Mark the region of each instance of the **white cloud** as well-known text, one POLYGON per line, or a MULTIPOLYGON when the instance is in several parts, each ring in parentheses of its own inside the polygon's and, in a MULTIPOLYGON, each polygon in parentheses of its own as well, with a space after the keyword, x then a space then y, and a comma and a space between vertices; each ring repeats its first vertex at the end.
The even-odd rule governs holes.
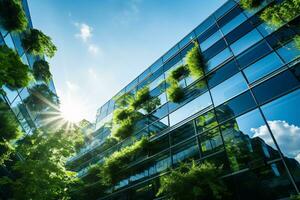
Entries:
MULTIPOLYGON (((290 157, 295 158, 299 163, 300 161, 300 127, 297 126, 281 120, 276 120, 272 121, 268 121, 268 123, 277 142, 278 143, 280 148, 284 155, 290 157)), ((251 131, 254 132, 254 137, 259 137, 263 139, 266 143, 273 147, 275 147, 267 129, 266 125, 264 125, 258 128, 252 128, 251 131)))
POLYGON ((89 44, 88 46, 88 50, 91 54, 96 55, 98 55, 99 51, 100 51, 98 46, 94 44, 89 44))
POLYGON ((90 38, 92 37, 92 32, 93 28, 88 25, 84 23, 75 23, 75 27, 76 25, 77 29, 78 27, 80 32, 74 35, 77 37, 83 40, 83 42, 85 42, 90 38))
POLYGON ((89 76, 93 78, 93 79, 97 79, 98 75, 97 77, 97 73, 93 68, 89 68, 88 71, 89 76))
POLYGON ((131 22, 136 21, 139 19, 140 8, 139 7, 141 0, 127 0, 129 1, 124 1, 124 7, 118 15, 116 15, 114 19, 117 24, 127 25, 131 22))

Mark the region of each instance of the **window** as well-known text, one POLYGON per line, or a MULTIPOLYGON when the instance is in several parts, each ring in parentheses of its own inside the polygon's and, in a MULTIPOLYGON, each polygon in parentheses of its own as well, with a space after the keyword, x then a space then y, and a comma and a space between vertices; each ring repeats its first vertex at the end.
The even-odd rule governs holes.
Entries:
POLYGON ((199 159, 199 155, 198 146, 196 141, 195 138, 194 138, 190 140, 171 149, 172 153, 173 164, 178 163, 188 159, 199 159))
POLYGON ((207 49, 220 39, 222 38, 222 35, 220 31, 219 30, 216 32, 208 38, 206 40, 202 41, 200 41, 200 47, 202 51, 205 51, 207 49))
POLYGON ((215 23, 214 15, 213 17, 212 15, 209 17, 196 28, 195 31, 196 35, 199 36, 201 34, 215 23))
POLYGON ((170 133, 171 143, 173 145, 174 145, 183 141, 195 135, 194 126, 193 127, 193 122, 189 122, 180 127, 170 133))
POLYGON ((262 39, 262 37, 259 32, 255 29, 245 35, 241 38, 232 44, 230 46, 235 56, 239 54, 257 42, 262 39))
MULTIPOLYGON (((299 185, 300 171, 300 125, 300 120, 299 116, 300 110, 299 104, 300 100, 300 89, 286 95, 263 106, 262 110, 266 118, 277 143, 282 152, 291 171, 294 175, 299 185)), ((259 133, 263 138, 265 134, 263 127, 262 127, 259 133)))
POLYGON ((268 25, 269 24, 263 23, 261 24, 260 24, 257 28, 264 37, 268 36, 269 35, 275 31, 276 31, 276 28, 268 25))
POLYGON ((202 95, 198 97, 190 102, 186 104, 169 115, 170 119, 170 125, 172 126, 185 119, 189 117, 207 107, 211 105, 212 104, 210 96, 208 92, 207 92, 202 95))
POLYGON ((215 12, 214 14, 216 18, 220 18, 221 17, 234 7, 236 4, 234 1, 228 1, 224 4, 216 11, 215 12))
POLYGON ((252 83, 257 80, 274 71, 278 69, 282 66, 283 63, 277 55, 276 53, 272 53, 254 63, 245 69, 244 68, 244 72, 249 82, 252 83))
POLYGON ((15 50, 15 47, 12 39, 11 34, 7 34, 5 38, 4 36, 4 40, 7 46, 12 49, 15 50))
POLYGON ((164 75, 163 74, 149 84, 149 90, 152 90, 162 83, 164 80, 164 75))
POLYGON ((283 58, 283 60, 287 63, 291 61, 300 56, 300 51, 296 46, 295 42, 293 41, 292 41, 288 43, 277 50, 278 54, 283 58))
POLYGON ((192 40, 195 38, 195 34, 196 33, 192 32, 190 33, 184 38, 179 42, 179 47, 181 48, 185 46, 187 44, 192 40))
POLYGON ((176 45, 168 51, 163 57, 163 61, 165 62, 176 54, 179 50, 179 49, 178 45, 176 45))
POLYGON ((231 118, 239 115, 249 110, 253 109, 256 105, 256 104, 252 96, 249 91, 246 92, 238 96, 222 105, 217 107, 216 110, 217 116, 220 123, 225 121, 231 118))
POLYGON ((217 85, 230 77, 238 72, 238 67, 235 61, 233 60, 227 63, 219 69, 215 71, 211 74, 209 75, 208 80, 208 84, 210 88, 211 88, 217 85))
POLYGON ((244 91, 248 88, 247 85, 247 84, 241 73, 239 73, 228 79, 222 83, 211 89, 211 92, 212 96, 215 106, 217 106, 224 102, 225 101, 235 96, 244 91))
POLYGON ((199 136, 200 145, 201 155, 204 156, 205 156, 212 153, 217 151, 223 148, 223 143, 221 135, 219 131, 219 128, 215 128, 213 129, 208 131, 204 133, 199 136))
POLYGON ((201 133, 214 127, 218 125, 218 123, 215 116, 214 111, 210 111, 206 113, 201 115, 198 117, 196 119, 197 132, 200 133, 201 133))
POLYGON ((215 56, 211 59, 207 61, 207 67, 205 69, 206 72, 209 72, 210 71, 222 63, 229 59, 232 55, 232 54, 228 48, 227 48, 215 56))
POLYGON ((150 68, 151 72, 152 73, 153 73, 159 69, 162 65, 162 58, 158 59, 154 64, 152 64, 150 68))
POLYGON ((286 71, 272 78, 253 88, 253 92, 256 97, 257 100, 261 105, 269 100, 289 91, 299 86, 299 81, 290 71, 286 71))
POLYGON ((224 35, 228 34, 228 33, 241 24, 248 19, 246 17, 243 13, 240 13, 239 15, 234 18, 226 24, 225 25, 221 27, 221 29, 224 35))

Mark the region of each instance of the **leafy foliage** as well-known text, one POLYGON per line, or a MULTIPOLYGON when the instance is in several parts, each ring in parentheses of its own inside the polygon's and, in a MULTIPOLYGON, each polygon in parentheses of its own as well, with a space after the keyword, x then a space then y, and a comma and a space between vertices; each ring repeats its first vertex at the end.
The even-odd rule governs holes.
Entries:
POLYGON ((27 50, 30 53, 41 56, 45 55, 49 57, 53 57, 57 49, 55 45, 52 42, 51 38, 43 33, 42 31, 35 29, 31 29, 24 34, 24 38, 22 40, 22 45, 26 51, 27 50))
POLYGON ((31 74, 28 66, 22 63, 22 62, 16 52, 12 50, 6 46, 0 46, 0 61, 1 59, 0 66, 0 88, 4 85, 10 88, 11 89, 16 89, 20 88, 25 87, 28 85, 31 80, 31 74))
POLYGON ((32 88, 29 89, 29 91, 30 95, 25 99, 23 101, 29 108, 30 110, 38 112, 42 111, 49 107, 53 107, 59 103, 58 98, 48 87, 48 86, 44 84, 39 84, 41 85, 36 85, 32 88))
POLYGON ((49 63, 47 61, 43 60, 38 60, 40 61, 35 61, 34 65, 33 66, 33 74, 36 80, 44 81, 45 83, 49 83, 52 77, 52 75, 50 71, 49 63))
POLYGON ((240 3, 241 6, 245 9, 251 9, 259 7, 263 1, 261 0, 241 0, 240 3))
POLYGON ((21 2, 20 0, 1 0, 0 3, 0 23, 6 30, 11 31, 19 31, 17 32, 23 31, 26 29, 28 22, 24 11, 22 7, 21 2))
POLYGON ((180 103, 184 97, 184 92, 182 88, 177 84, 175 84, 171 85, 168 89, 167 87, 167 92, 168 98, 171 102, 178 103, 180 103))
POLYGON ((14 148, 11 144, 11 142, 19 138, 22 134, 22 132, 16 119, 14 115, 10 109, 5 103, 0 100, 0 165, 3 165, 5 161, 9 159, 10 154, 13 152, 14 148))
POLYGON ((298 34, 294 39, 296 48, 300 49, 300 37, 298 34))
POLYGON ((46 132, 36 131, 33 135, 27 136, 22 140, 16 150, 22 155, 23 159, 15 162, 12 167, 13 172, 17 176, 13 179, 6 177, 1 179, 0 183, 10 186, 13 191, 13 199, 46 199, 69 199, 70 185, 77 181, 74 173, 66 170, 64 166, 67 158, 75 152, 74 144, 79 136, 76 131, 61 130, 57 132, 46 132))
POLYGON ((161 177, 160 181, 161 185, 157 195, 164 194, 169 195, 169 198, 173 200, 192 199, 202 199, 206 200, 217 199, 222 199, 225 194, 226 196, 226 188, 224 183, 219 177, 221 169, 210 163, 206 162, 202 164, 198 165, 194 160, 191 165, 186 163, 183 163, 176 169, 171 170, 170 174, 161 177))
POLYGON ((146 151, 148 147, 149 142, 147 138, 143 137, 142 139, 136 142, 132 145, 124 148, 112 154, 110 157, 106 158, 101 169, 100 176, 104 185, 112 186, 118 182, 122 175, 121 171, 125 169, 130 162, 138 155, 142 152, 146 151))
POLYGON ((151 97, 149 89, 149 87, 144 87, 138 91, 136 95, 136 100, 132 99, 130 105, 133 109, 133 110, 137 110, 141 108, 145 110, 146 110, 147 113, 149 113, 155 109, 155 108, 161 104, 160 99, 157 97, 151 97))
POLYGON ((175 81, 180 81, 181 78, 189 74, 189 71, 187 67, 188 66, 182 65, 180 66, 174 70, 172 71, 171 72, 169 77, 168 77, 170 82, 175 81))
POLYGON ((194 42, 194 47, 187 53, 186 58, 187 65, 191 75, 192 76, 196 78, 199 78, 203 76, 204 74, 203 68, 204 66, 204 62, 201 54, 199 50, 199 44, 196 42, 194 42))
POLYGON ((291 20, 298 16, 300 12, 300 0, 284 0, 282 3, 267 7, 262 13, 260 17, 263 20, 267 23, 276 27, 278 27, 291 20))

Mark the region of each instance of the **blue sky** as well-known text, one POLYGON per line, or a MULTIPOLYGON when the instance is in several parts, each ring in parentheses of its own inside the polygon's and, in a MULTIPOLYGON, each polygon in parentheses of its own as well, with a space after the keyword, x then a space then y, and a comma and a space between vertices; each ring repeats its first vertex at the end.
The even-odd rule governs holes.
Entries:
POLYGON ((71 107, 74 112, 70 113, 80 118, 85 118, 93 122, 95 120, 96 110, 150 65, 177 42, 187 34, 215 10, 225 2, 225 0, 128 0, 28 0, 29 7, 34 27, 40 29, 52 38, 58 49, 56 56, 49 60, 56 88, 61 101, 62 105, 71 107))

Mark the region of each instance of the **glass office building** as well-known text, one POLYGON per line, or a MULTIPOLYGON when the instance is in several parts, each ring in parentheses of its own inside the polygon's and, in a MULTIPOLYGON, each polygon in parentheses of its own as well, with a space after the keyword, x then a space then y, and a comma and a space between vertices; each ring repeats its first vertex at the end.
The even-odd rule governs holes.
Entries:
MULTIPOLYGON (((27 88, 23 88, 18 90, 11 90, 4 86, 3 89, 7 95, 1 95, 0 93, 0 98, 3 98, 11 108, 13 112, 16 116, 23 130, 27 134, 31 134, 34 129, 40 125, 40 119, 38 113, 30 110, 23 102, 26 98, 30 95, 27 88)), ((13 32, 9 32, 1 27, 0 28, 0 45, 6 45, 10 48, 16 51, 20 57, 23 63, 27 65, 32 69, 33 65, 36 60, 45 59, 25 52, 21 44, 21 33, 13 32)), ((22 0, 22 5, 26 15, 28 22, 28 29, 33 27, 27 2, 27 0, 22 0)), ((52 79, 48 85, 48 87, 52 92, 56 93, 53 81, 52 79)), ((29 86, 33 86, 34 82, 29 86)))
POLYGON ((159 177, 164 175, 168 168, 176 166, 180 162, 192 158, 199 161, 209 161, 223 167, 223 178, 232 192, 232 199, 277 199, 284 198, 299 191, 300 187, 300 67, 299 59, 300 53, 293 39, 299 32, 299 17, 276 29, 267 25, 259 17, 260 12, 268 3, 264 3, 259 8, 249 11, 243 10, 237 1, 229 0, 185 37, 174 46, 98 110, 95 125, 95 130, 92 135, 94 139, 77 155, 69 160, 68 166, 78 172, 78 177, 85 177, 91 164, 100 163, 107 157, 119 149, 132 143, 132 138, 139 138, 144 135, 150 135, 151 147, 149 151, 129 165, 129 175, 125 177, 104 196, 99 196, 99 199, 162 199, 155 196, 159 185, 159 177), (142 119, 136 126, 132 136, 107 149, 103 147, 104 141, 111 134, 113 113, 118 106, 115 102, 116 98, 126 93, 133 94, 145 86, 149 87, 151 96, 160 98, 160 104, 155 110, 148 114, 144 114, 142 119), (193 40, 198 41, 203 56, 206 62, 204 77, 196 80, 192 77, 186 77, 179 82, 184 89, 185 97, 181 103, 174 103, 168 100, 166 93, 167 84, 166 79, 170 72, 186 62, 185 55, 194 45, 193 40))

